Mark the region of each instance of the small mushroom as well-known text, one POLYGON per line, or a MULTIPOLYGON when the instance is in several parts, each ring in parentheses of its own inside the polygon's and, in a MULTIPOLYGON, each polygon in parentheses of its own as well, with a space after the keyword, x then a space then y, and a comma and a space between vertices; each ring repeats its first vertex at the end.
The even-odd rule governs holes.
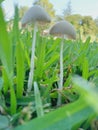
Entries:
MULTIPOLYGON (((64 40, 65 38, 76 39, 76 32, 74 28, 71 23, 68 22, 64 20, 63 20, 59 22, 58 22, 51 27, 49 31, 49 34, 59 37, 63 38, 62 39, 60 49, 60 75, 59 88, 60 92, 63 88, 63 48, 64 40)), ((57 106, 60 106, 61 104, 61 95, 59 92, 57 106)))
POLYGON ((32 88, 32 84, 34 75, 34 63, 35 49, 36 38, 37 26, 38 23, 42 23, 40 24, 50 22, 51 20, 50 16, 45 11, 42 7, 38 5, 35 5, 31 7, 24 15, 21 21, 22 25, 23 28, 25 26, 29 23, 34 23, 34 31, 32 43, 32 49, 31 54, 32 52, 31 57, 31 64, 30 69, 28 82, 28 86, 27 91, 30 92, 32 88))

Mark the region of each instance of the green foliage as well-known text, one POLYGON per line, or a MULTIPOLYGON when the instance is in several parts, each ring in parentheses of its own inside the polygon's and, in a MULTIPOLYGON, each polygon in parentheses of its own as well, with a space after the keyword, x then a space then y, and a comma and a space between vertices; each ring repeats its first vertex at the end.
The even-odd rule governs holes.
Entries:
POLYGON ((3 90, 5 94, 7 94, 9 87, 9 81, 5 68, 3 68, 2 72, 2 76, 4 81, 3 82, 3 90))
POLYGON ((88 81, 83 79, 82 77, 74 76, 73 79, 73 81, 76 87, 77 85, 79 93, 81 90, 81 97, 84 98, 84 99, 87 103, 88 104, 93 108, 96 113, 98 113, 97 111, 98 109, 98 104, 96 98, 97 100, 97 90, 98 92, 97 88, 94 87, 92 83, 88 82, 88 81))
POLYGON ((84 35, 89 34, 89 35, 92 34, 93 31, 93 34, 96 34, 96 25, 94 21, 91 16, 84 16, 82 20, 83 32, 84 35))
POLYGON ((88 65, 88 61, 85 57, 83 63, 83 69, 82 67, 83 71, 82 75, 84 79, 88 79, 89 68, 88 65))
POLYGON ((13 26, 13 30, 12 33, 13 31, 12 38, 13 36, 13 41, 12 41, 14 45, 14 47, 15 47, 17 48, 13 48, 13 51, 15 51, 15 53, 13 52, 13 60, 15 63, 15 57, 16 59, 16 74, 17 72, 16 80, 17 88, 16 86, 17 98, 21 98, 23 94, 24 79, 25 70, 24 67, 24 63, 25 57, 24 52, 25 54, 24 47, 24 46, 22 42, 19 37, 20 37, 19 26, 18 28, 19 16, 19 11, 17 6, 15 6, 15 13, 13 26))
POLYGON ((69 15, 65 17, 63 17, 74 25, 76 30, 77 30, 77 32, 81 34, 82 39, 86 39, 84 38, 87 37, 90 35, 93 40, 95 39, 93 38, 97 39, 96 38, 98 30, 98 25, 97 27, 96 20, 95 22, 91 16, 82 16, 79 14, 72 14, 70 15, 69 15))
POLYGON ((17 42, 16 49, 16 63, 17 67, 16 65, 17 71, 17 78, 16 76, 17 80, 16 78, 17 82, 16 80, 17 84, 17 98, 21 98, 22 97, 24 88, 23 89, 24 85, 24 76, 25 72, 24 65, 24 58, 25 60, 24 53, 24 48, 21 43, 20 41, 18 44, 17 42))
POLYGON ((12 45, 9 39, 8 34, 6 30, 6 24, 4 20, 3 12, 1 6, 0 8, 0 18, 1 16, 0 21, 0 29, 1 27, 0 34, 0 56, 5 68, 6 68, 6 70, 10 78, 11 78, 12 70, 12 45))
POLYGON ((3 65, 7 74, 8 80, 9 78, 10 93, 10 98, 11 108, 10 110, 12 114, 16 112, 16 101, 15 92, 13 88, 13 70, 12 55, 12 43, 10 42, 8 34, 6 30, 6 24, 4 20, 3 12, 1 6, 0 7, 0 18, 1 16, 0 21, 0 29, 1 27, 0 34, 0 57, 3 65))
POLYGON ((94 115, 93 111, 90 107, 86 106, 85 101, 84 101, 81 99, 79 99, 79 100, 71 104, 65 106, 48 114, 43 117, 39 118, 37 118, 22 126, 17 127, 15 130, 22 130, 31 129, 33 128, 39 130, 51 130, 49 129, 54 130, 54 129, 58 130, 60 129, 64 130, 67 129, 65 130, 78 129, 80 125, 80 124, 84 122, 84 120, 88 120, 87 119, 92 112, 92 115, 94 115), (46 123, 43 123, 44 122, 46 123), (37 125, 38 124, 40 125, 37 125))
POLYGON ((65 18, 67 20, 72 23, 75 27, 77 29, 79 29, 80 25, 79 25, 83 17, 79 14, 73 14, 75 15, 70 15, 65 18))
POLYGON ((0 0, 0 5, 3 1, 5 0, 0 0))
POLYGON ((41 102, 40 92, 38 86, 36 82, 34 82, 34 88, 35 102, 35 106, 37 114, 37 117, 40 117, 44 115, 42 101, 41 102))
POLYGON ((0 92, 3 86, 3 81, 1 77, 0 80, 0 92))
MULTIPOLYGON (((66 97, 72 101, 73 98, 73 103, 66 105, 61 108, 47 114, 42 117, 34 119, 28 123, 19 127, 18 127, 14 130, 18 130, 23 129, 23 130, 27 129, 31 129, 32 127, 35 129, 45 130, 52 129, 65 129, 65 128, 70 130, 71 129, 77 129, 80 127, 84 128, 85 129, 89 128, 90 122, 95 118, 97 114, 97 103, 95 99, 97 98, 95 92, 92 91, 94 90, 85 89, 91 86, 90 85, 88 82, 81 81, 83 80, 81 79, 73 77, 75 78, 74 82, 77 83, 80 88, 75 85, 73 85, 77 87, 75 88, 78 92, 81 95, 79 99, 76 98, 71 94, 71 92, 69 98, 68 96, 67 89, 64 93, 66 97), (44 125, 43 122, 47 120, 47 121, 44 125), (96 108, 96 109, 93 109, 93 106, 96 108), (39 123, 39 125, 36 124, 39 123), (89 103, 88 101, 89 99, 89 103)), ((75 67, 78 66, 81 70, 81 75, 86 79, 90 78, 92 75, 97 75, 98 73, 98 72, 93 70, 92 67, 95 68, 96 68, 97 65, 97 60, 95 60, 96 62, 93 62, 93 58, 95 58, 96 59, 97 51, 94 51, 94 48, 98 49, 98 47, 96 43, 90 43, 90 38, 88 37, 84 44, 80 41, 79 43, 72 43, 72 41, 65 41, 64 50, 64 62, 67 64, 64 64, 66 70, 67 66, 68 68, 69 62, 72 66, 71 65, 72 72, 69 74, 78 73, 79 75, 79 70, 75 70, 75 67)), ((59 44, 58 43, 60 42, 59 39, 55 40, 50 39, 51 42, 54 42, 54 44, 50 45, 47 41, 47 45, 46 46, 48 51, 46 51, 44 61, 49 58, 51 57, 52 53, 58 52, 59 48, 59 44), (54 47, 58 46, 57 48, 54 47), (55 52, 53 51, 54 49, 55 51, 55 52)), ((47 84, 50 86, 46 89, 44 88, 45 93, 44 97, 47 96, 50 91, 50 90, 52 87, 52 83, 57 80, 56 78, 57 70, 55 74, 54 72, 54 77, 49 78, 51 79, 45 77, 44 80, 46 81, 42 82, 41 83, 42 84, 47 84)), ((65 82, 65 87, 69 86, 71 81, 71 77, 67 76, 69 77, 68 81, 65 82)), ((51 62, 54 63, 49 65, 52 67, 56 66, 55 65, 55 62, 51 62)), ((45 71, 46 71, 51 68, 49 67, 46 67, 45 71)), ((53 96, 54 94, 49 95, 53 97, 54 98, 58 96, 53 96)), ((39 52, 41 54, 39 50, 37 47, 37 52, 39 52)), ((65 75, 66 77, 68 73, 66 71, 65 75)), ((40 83, 40 79, 39 81, 38 79, 39 85, 40 83)), ((91 82, 93 79, 91 77, 91 82)), ((59 58, 60 57, 56 58, 59 59, 59 58)), ((39 76, 37 75, 36 75, 34 76, 39 76)), ((37 60, 36 63, 37 65, 37 60)), ((56 63, 57 65, 57 60, 56 63)), ((37 68, 35 71, 36 72, 37 68)), ((49 73, 48 76, 50 75, 49 73)))
POLYGON ((48 114, 43 117, 39 118, 37 118, 24 125, 18 127, 14 130, 18 130, 23 129, 21 130, 31 129, 33 128, 39 130, 46 130, 53 129, 60 130, 58 129, 66 130, 64 129, 70 130, 70 129, 74 130, 77 129, 84 123, 84 125, 82 127, 85 129, 89 128, 89 126, 88 122, 92 120, 97 114, 98 107, 97 100, 97 96, 96 92, 92 89, 92 85, 90 83, 83 79, 79 77, 75 77, 74 75, 73 79, 74 85, 78 87, 78 90, 81 95, 79 99, 73 103, 62 107, 57 110, 54 111, 48 114), (42 123, 45 121, 47 121, 46 123, 42 123), (89 103, 90 107, 88 105, 89 103), (93 109, 90 108, 92 107, 93 109), (36 124, 38 123, 39 125, 36 124), (93 107, 92 105, 93 103, 93 107), (85 123, 83 122, 85 121, 85 123))
POLYGON ((37 55, 36 53, 37 57, 36 69, 35 73, 37 77, 36 81, 38 79, 42 79, 43 75, 44 70, 43 72, 44 67, 45 57, 46 50, 45 52, 46 46, 46 41, 45 43, 46 39, 44 41, 44 37, 42 40, 40 37, 37 45, 37 49, 36 47, 37 51, 37 55))

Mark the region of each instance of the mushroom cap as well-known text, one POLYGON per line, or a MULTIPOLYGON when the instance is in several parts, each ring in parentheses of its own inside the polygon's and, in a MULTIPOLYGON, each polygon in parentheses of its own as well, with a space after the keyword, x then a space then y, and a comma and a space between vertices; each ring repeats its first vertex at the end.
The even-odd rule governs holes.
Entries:
POLYGON ((22 19, 21 20, 22 26, 23 26, 29 23, 34 22, 34 23, 37 22, 44 22, 44 23, 52 21, 51 20, 51 18, 50 17, 44 9, 43 7, 42 9, 42 7, 38 5, 35 5, 30 8, 28 10, 24 15, 22 19))
POLYGON ((68 22, 64 20, 59 22, 58 22, 51 27, 49 31, 49 34, 57 36, 64 36, 64 35, 69 38, 74 39, 76 39, 76 32, 74 28, 71 23, 68 22))

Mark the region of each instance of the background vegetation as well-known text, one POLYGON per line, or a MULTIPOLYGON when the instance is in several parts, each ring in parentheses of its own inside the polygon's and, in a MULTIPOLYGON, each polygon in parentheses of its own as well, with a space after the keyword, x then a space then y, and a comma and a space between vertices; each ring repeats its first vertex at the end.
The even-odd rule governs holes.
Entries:
MULTIPOLYGON (((35 2, 35 4, 39 4, 39 5, 43 6, 50 15, 52 18, 52 23, 56 21, 62 20, 63 19, 67 20, 72 23, 75 27, 77 31, 77 33, 81 35, 82 40, 87 40, 85 39, 89 36, 91 36, 91 39, 92 41, 97 40, 98 42, 98 18, 94 19, 90 16, 82 16, 79 14, 73 14, 73 9, 71 3, 71 1, 69 0, 68 4, 67 2, 67 6, 66 8, 62 10, 62 14, 60 15, 56 15, 55 11, 52 4, 47 0, 45 1, 46 0, 41 0, 37 2, 35 2)), ((20 10, 20 18, 22 17, 24 13, 28 8, 29 7, 22 7, 18 10, 20 10)))

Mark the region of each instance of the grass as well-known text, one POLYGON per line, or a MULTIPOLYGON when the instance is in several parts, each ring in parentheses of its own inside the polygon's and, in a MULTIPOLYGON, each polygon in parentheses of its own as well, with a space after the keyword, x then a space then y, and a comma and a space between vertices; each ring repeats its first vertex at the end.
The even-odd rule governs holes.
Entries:
POLYGON ((18 13, 18 9, 19 8, 15 7, 15 16, 13 22, 13 27, 8 33, 7 28, 8 24, 4 19, 3 11, 0 5, 0 114, 1 112, 0 119, 0 129, 7 130, 12 130, 10 129, 19 130, 25 130, 33 128, 37 130, 70 130, 75 130, 81 128, 86 130, 90 130, 97 129, 98 127, 96 124, 97 120, 98 112, 97 113, 98 108, 97 101, 98 95, 97 97, 98 77, 98 42, 91 42, 89 36, 84 42, 79 39, 75 41, 68 40, 64 41, 64 53, 63 51, 64 61, 63 59, 64 66, 63 89, 62 91, 58 90, 59 72, 59 65, 60 67, 59 60, 60 44, 61 39, 57 38, 55 39, 49 36, 42 36, 41 31, 37 32, 37 42, 35 50, 35 61, 34 78, 34 82, 32 86, 32 89, 28 95, 27 88, 28 78, 30 67, 30 61, 31 49, 32 37, 33 31, 31 31, 27 28, 23 30, 19 28, 18 24, 19 18, 18 13), (62 106, 57 107, 57 99, 59 93, 62 97, 62 106))

